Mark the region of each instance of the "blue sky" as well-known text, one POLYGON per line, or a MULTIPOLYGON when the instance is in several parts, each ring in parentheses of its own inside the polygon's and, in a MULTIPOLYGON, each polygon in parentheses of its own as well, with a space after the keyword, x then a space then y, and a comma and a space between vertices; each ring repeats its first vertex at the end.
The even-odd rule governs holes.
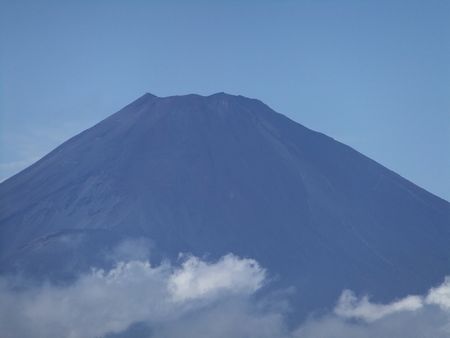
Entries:
POLYGON ((40 157, 68 138, 97 122, 146 92, 161 96, 189 93, 210 94, 221 91, 259 98, 276 110, 307 126, 342 141, 439 196, 450 200, 450 0, 366 1, 362 0, 196 1, 45 1, 0 0, 0 180, 8 177, 40 157))

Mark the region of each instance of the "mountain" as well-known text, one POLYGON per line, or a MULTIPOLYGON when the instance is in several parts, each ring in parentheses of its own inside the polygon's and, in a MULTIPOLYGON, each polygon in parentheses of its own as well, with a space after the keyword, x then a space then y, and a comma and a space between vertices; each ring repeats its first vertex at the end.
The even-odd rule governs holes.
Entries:
POLYGON ((371 294, 375 300, 385 301, 408 294, 423 292, 440 281, 450 270, 450 204, 431 194, 354 150, 320 133, 310 130, 274 111, 258 100, 218 93, 210 96, 194 95, 163 97, 146 94, 98 124, 67 141, 27 169, 0 184, 0 269, 3 274, 17 272, 37 278, 66 280, 94 265, 108 266, 108 252, 124 239, 148 239, 153 259, 176 258, 181 251, 213 259, 230 252, 241 256, 254 258, 272 274, 274 288, 294 286, 297 290, 296 307, 301 314, 331 306, 344 288, 371 294))

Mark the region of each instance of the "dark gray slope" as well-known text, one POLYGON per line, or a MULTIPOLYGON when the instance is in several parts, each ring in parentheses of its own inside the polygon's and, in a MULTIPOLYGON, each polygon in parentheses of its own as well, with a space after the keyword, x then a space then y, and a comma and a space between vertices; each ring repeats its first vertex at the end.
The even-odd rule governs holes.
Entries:
POLYGON ((298 290, 298 305, 301 312, 331 305, 344 287, 371 294, 381 300, 423 291, 440 280, 450 269, 450 204, 427 192, 350 148, 324 135, 310 130, 273 111, 258 100, 220 93, 206 97, 195 95, 161 98, 147 94, 97 125, 69 140, 29 168, 0 184, 0 268, 5 272, 14 269, 37 276, 68 277, 92 264, 107 264, 105 252, 123 238, 148 236, 153 242, 153 251, 161 257, 175 257, 180 252, 217 257, 229 252, 255 258, 272 273, 278 276, 275 286, 295 285, 298 290))

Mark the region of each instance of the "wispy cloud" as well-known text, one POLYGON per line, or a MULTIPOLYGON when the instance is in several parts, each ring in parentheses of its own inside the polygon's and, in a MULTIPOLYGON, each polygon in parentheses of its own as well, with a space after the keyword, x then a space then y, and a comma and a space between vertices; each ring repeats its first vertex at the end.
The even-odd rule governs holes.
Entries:
POLYGON ((423 305, 423 301, 422 297, 416 296, 409 296, 400 300, 387 304, 379 304, 371 303, 366 295, 359 300, 350 290, 345 290, 341 296, 338 305, 335 310, 335 313, 339 316, 345 318, 352 318, 361 319, 370 322, 374 321, 395 313, 405 311, 414 311, 420 309, 423 305))
POLYGON ((318 338, 332 337, 339 338, 358 338, 362 337, 373 338, 395 338, 399 337, 418 338, 446 338, 450 337, 450 279, 446 279, 440 286, 430 289, 426 295, 410 295, 387 304, 375 303, 371 302, 368 296, 357 297, 352 291, 344 290, 333 312, 323 317, 310 319, 299 328, 293 335, 297 338, 313 337, 318 338))

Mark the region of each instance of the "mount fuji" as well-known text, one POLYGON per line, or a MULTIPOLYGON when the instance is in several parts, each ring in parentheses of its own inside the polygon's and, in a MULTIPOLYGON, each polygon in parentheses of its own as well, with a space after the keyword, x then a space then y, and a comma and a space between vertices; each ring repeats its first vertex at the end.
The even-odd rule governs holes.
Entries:
POLYGON ((271 273, 273 288, 294 287, 297 291, 296 309, 300 315, 332 306, 344 288, 372 295, 375 300, 386 301, 409 294, 422 293, 450 272, 450 204, 428 192, 349 147, 327 136, 309 129, 274 111, 259 100, 219 93, 209 96, 192 95, 163 97, 146 94, 91 128, 75 136, 23 171, 0 184, 0 272, 5 275, 16 273, 42 280, 67 281, 93 266, 107 267, 111 263, 107 253, 124 240, 144 240, 149 246, 152 260, 176 259, 181 252, 216 260, 227 253, 254 258, 271 273))

